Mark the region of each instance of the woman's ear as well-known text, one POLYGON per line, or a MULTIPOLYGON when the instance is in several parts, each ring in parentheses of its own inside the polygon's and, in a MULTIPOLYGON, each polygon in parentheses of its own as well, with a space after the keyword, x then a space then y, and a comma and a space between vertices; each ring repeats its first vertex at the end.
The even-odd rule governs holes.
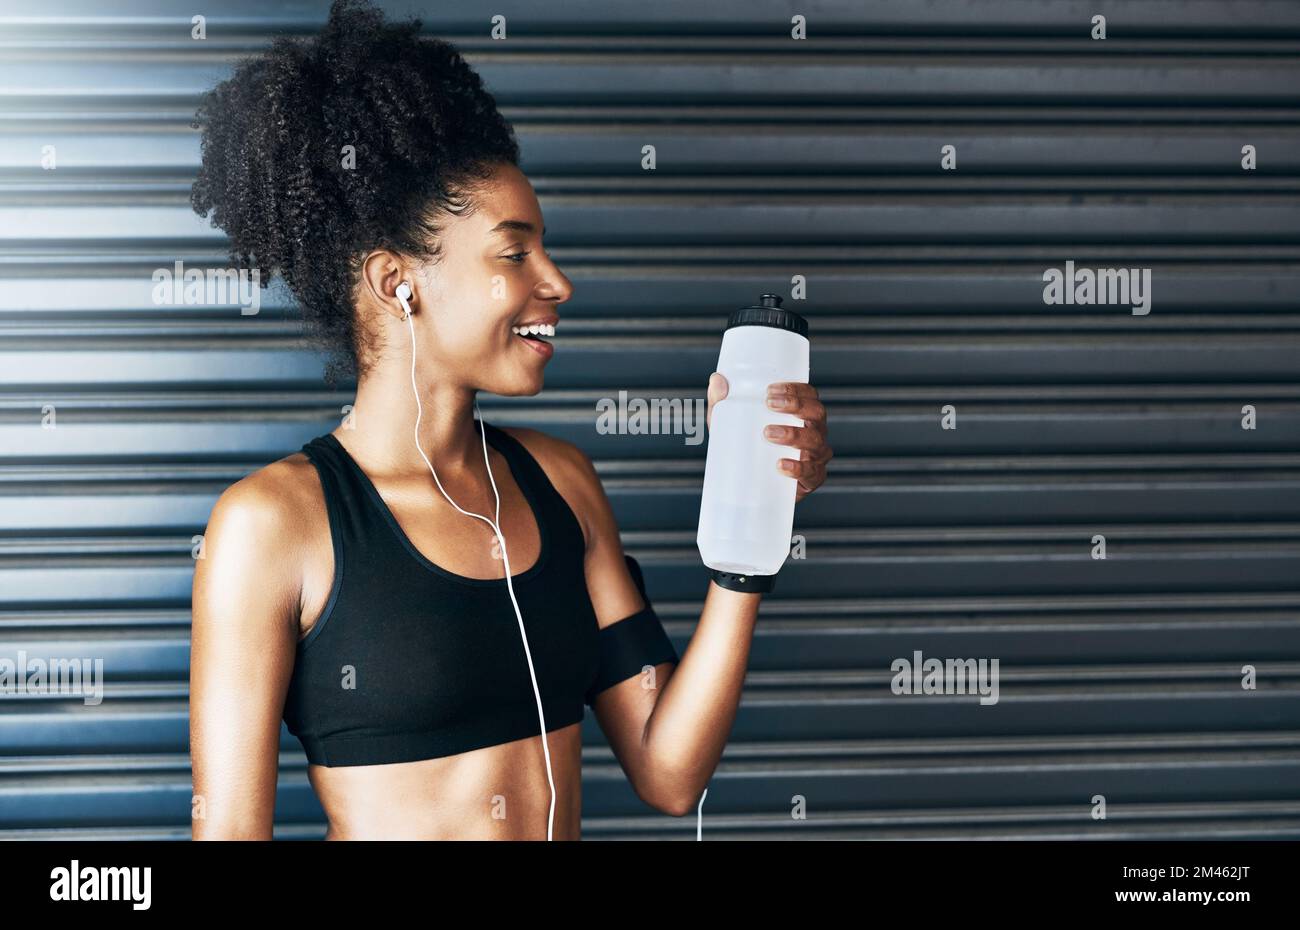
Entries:
POLYGON ((392 253, 380 250, 370 254, 363 263, 361 271, 364 289, 382 310, 399 321, 405 320, 408 314, 413 314, 418 306, 418 296, 412 284, 412 279, 404 267, 392 253))

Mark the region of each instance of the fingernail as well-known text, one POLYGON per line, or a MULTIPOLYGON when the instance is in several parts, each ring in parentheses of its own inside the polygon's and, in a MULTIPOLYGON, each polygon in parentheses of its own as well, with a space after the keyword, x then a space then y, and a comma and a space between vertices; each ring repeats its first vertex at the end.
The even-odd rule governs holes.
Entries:
POLYGON ((787 472, 794 472, 795 463, 788 460, 781 460, 780 465, 782 471, 787 472))
POLYGON ((764 435, 768 438, 778 438, 783 435, 783 428, 776 425, 769 425, 764 428, 764 435))
POLYGON ((783 395, 777 394, 769 394, 767 401, 768 406, 775 409, 780 409, 789 405, 789 398, 783 395))

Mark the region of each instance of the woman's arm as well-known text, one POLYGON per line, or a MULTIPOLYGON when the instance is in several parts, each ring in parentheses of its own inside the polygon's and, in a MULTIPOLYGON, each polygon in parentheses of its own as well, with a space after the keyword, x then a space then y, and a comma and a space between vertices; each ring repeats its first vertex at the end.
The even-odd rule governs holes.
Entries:
MULTIPOLYGON (((730 591, 710 581, 699 623, 680 662, 655 665, 653 675, 635 675, 598 693, 592 706, 614 752, 639 797, 657 810, 680 816, 692 812, 718 764, 738 711, 761 594, 730 591)), ((512 430, 548 468, 558 489, 569 499, 583 526, 587 546, 585 564, 587 587, 601 628, 641 611, 646 606, 629 572, 613 510, 590 458, 574 445, 528 428, 512 430)), ((799 382, 770 385, 769 408, 802 418, 804 427, 782 427, 768 440, 793 449, 784 472, 798 480, 797 501, 823 484, 832 451, 827 442, 826 413, 814 387, 799 382)), ((715 371, 709 380, 707 419, 711 421, 712 407, 728 393, 725 378, 715 371)))
MULTIPOLYGON (((655 809, 677 816, 690 814, 717 766, 735 720, 747 667, 751 640, 761 595, 729 591, 710 582, 699 623, 680 662, 655 665, 654 676, 636 675, 599 693, 593 706, 603 731, 637 795, 655 809)), ((614 609, 595 605, 601 626, 636 612, 644 605, 629 574, 612 510, 593 468, 590 476, 595 485, 588 513, 591 527, 586 566, 588 584, 594 605, 600 592, 632 591, 632 599, 614 609)), ((615 598, 599 597, 608 604, 615 598)))
POLYGON ((272 835, 282 712, 296 652, 301 584, 294 533, 297 519, 284 480, 288 465, 278 462, 233 485, 218 499, 209 521, 193 582, 190 676, 190 743, 194 797, 192 839, 270 839, 272 835))

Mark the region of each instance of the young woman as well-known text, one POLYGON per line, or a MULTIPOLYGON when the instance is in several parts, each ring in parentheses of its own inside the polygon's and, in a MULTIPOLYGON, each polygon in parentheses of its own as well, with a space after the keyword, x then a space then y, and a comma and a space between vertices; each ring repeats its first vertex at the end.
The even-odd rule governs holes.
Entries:
MULTIPOLYGON (((723 751, 740 698, 760 595, 709 585, 699 624, 679 658, 646 598, 636 561, 624 555, 610 503, 589 458, 574 445, 529 428, 497 428, 474 417, 477 391, 510 396, 538 394, 553 347, 537 335, 551 332, 574 288, 543 248, 544 221, 531 185, 519 169, 517 142, 478 77, 448 43, 418 38, 418 23, 390 24, 373 10, 348 0, 335 4, 324 32, 306 43, 280 40, 210 92, 199 109, 203 163, 191 197, 196 210, 227 231, 235 264, 283 274, 315 332, 340 351, 330 371, 351 370, 358 377, 354 410, 342 426, 226 489, 212 511, 194 581, 190 708, 196 838, 271 838, 282 719, 304 744, 310 780, 329 819, 328 839, 579 839, 582 715, 589 704, 638 797, 673 816, 692 813, 723 751)), ((768 438, 797 452, 784 462, 801 498, 823 482, 829 457, 824 409, 810 385, 778 385, 771 408, 803 418, 804 428, 780 427, 768 438)), ((726 390, 716 371, 708 386, 709 411, 726 390)))

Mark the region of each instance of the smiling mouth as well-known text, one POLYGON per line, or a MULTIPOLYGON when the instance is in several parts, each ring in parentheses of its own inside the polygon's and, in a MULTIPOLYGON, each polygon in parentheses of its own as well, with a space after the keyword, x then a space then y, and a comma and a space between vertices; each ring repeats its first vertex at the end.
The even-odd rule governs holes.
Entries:
POLYGON ((514 326, 510 329, 514 334, 527 340, 545 343, 555 336, 556 328, 554 324, 546 323, 537 323, 523 326, 514 326))

